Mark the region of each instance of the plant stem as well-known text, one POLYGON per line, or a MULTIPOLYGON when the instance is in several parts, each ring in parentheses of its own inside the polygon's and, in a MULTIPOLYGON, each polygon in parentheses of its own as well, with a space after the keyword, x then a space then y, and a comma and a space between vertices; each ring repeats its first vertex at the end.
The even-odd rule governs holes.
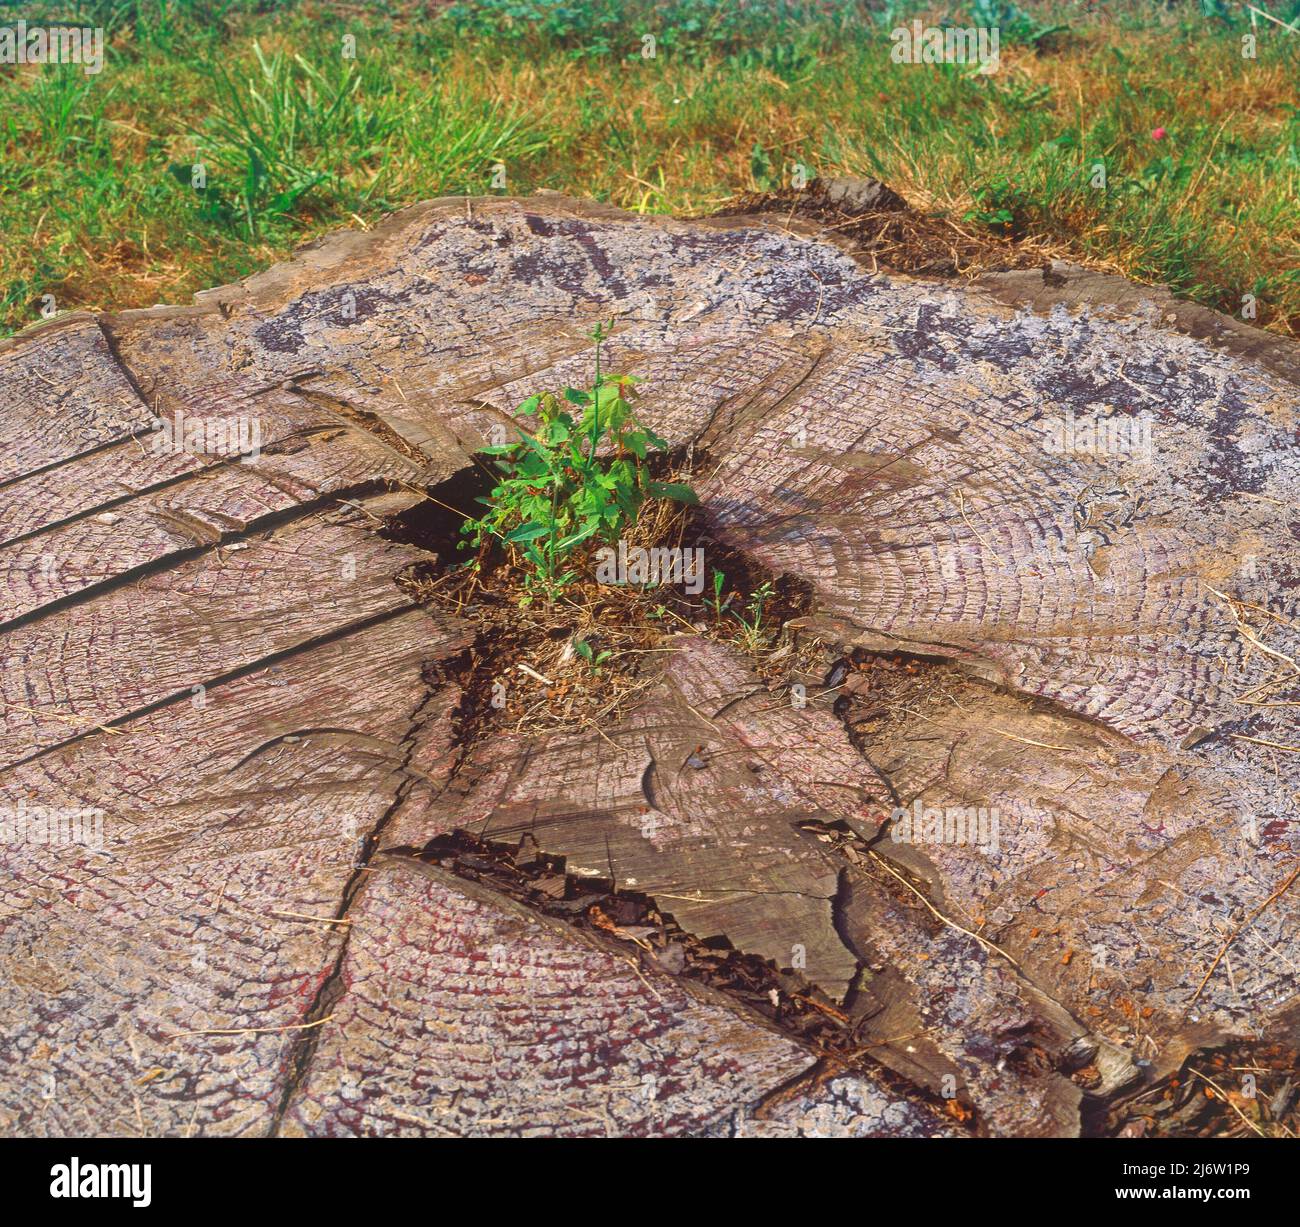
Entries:
POLYGON ((593 390, 593 419, 587 467, 588 475, 593 464, 600 434, 599 425, 599 395, 601 387, 601 375, 600 356, 602 337, 601 329, 598 325, 595 331, 595 380, 593 390))
POLYGON ((559 475, 553 471, 551 477, 551 499, 550 532, 548 539, 547 560, 547 601, 548 609, 552 607, 554 594, 555 542, 557 502, 559 475))

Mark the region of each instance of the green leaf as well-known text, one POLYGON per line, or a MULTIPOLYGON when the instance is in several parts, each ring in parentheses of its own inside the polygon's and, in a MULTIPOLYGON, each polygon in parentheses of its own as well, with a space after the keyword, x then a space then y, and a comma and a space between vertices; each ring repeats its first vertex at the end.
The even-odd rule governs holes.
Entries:
POLYGON ((695 493, 689 486, 678 483, 670 483, 651 481, 649 485, 649 493, 654 497, 665 498, 692 505, 698 505, 699 500, 695 493))
POLYGON ((593 535, 598 527, 598 523, 589 521, 582 529, 557 541, 555 547, 557 553, 565 552, 577 544, 593 535))
POLYGON ((548 536, 551 532, 551 528, 546 525, 534 523, 529 523, 521 526, 505 536, 505 542, 515 544, 532 541, 544 536, 548 536))
POLYGON ((527 434, 521 434, 520 444, 541 457, 545 460, 549 460, 550 454, 544 446, 534 437, 527 434))
POLYGON ((632 414, 631 406, 621 398, 616 397, 613 401, 603 407, 602 426, 611 434, 617 434, 632 414))
POLYGON ((524 479, 523 484, 531 484, 550 472, 550 456, 542 447, 538 446, 520 459, 517 469, 520 478, 524 479))
POLYGON ((516 412, 521 415, 530 416, 536 412, 541 401, 541 394, 534 394, 523 401, 519 406, 516 412))

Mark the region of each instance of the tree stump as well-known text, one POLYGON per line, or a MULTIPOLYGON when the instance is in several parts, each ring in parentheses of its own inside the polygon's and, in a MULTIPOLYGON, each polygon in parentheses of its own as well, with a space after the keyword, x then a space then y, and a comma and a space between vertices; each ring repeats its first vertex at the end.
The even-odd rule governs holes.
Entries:
POLYGON ((0 345, 2 651, 0 967, 0 1129, 28 1135, 500 1134, 1075 1135, 1085 1108, 1172 1072, 1197 1048, 1243 1037, 1297 1041, 1300 706, 1300 350, 1165 294, 1064 265, 951 282, 885 274, 839 227, 793 212, 683 221, 545 195, 421 203, 366 233, 336 234, 249 281, 199 294, 196 306, 63 318, 0 345), (810 610, 792 627, 844 660, 803 702, 761 680, 738 647, 681 634, 642 698, 600 729, 465 738, 461 715, 477 649, 464 621, 416 603, 396 579, 431 556, 382 528, 465 467, 527 394, 589 379, 589 328, 612 316, 609 365, 643 379, 642 417, 701 461, 699 524, 726 550, 807 587, 810 610), (624 935, 585 932, 426 864, 419 851, 459 828, 501 843, 527 838, 575 875, 647 896, 689 936, 761 960, 780 993, 817 993, 821 1012, 849 1021, 860 1060, 848 1065, 729 995, 639 957, 624 935))

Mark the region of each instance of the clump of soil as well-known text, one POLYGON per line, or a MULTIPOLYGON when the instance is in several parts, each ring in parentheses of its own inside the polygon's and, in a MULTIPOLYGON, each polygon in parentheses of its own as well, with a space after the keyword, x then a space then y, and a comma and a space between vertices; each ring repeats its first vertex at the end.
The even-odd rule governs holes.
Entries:
MULTIPOLYGON (((760 677, 776 686, 798 668, 816 674, 824 653, 817 641, 796 636, 785 624, 811 611, 811 588, 791 577, 775 576, 715 540, 705 510, 666 500, 649 501, 626 539, 628 548, 651 546, 703 551, 702 590, 692 594, 680 583, 616 585, 597 581, 599 543, 585 543, 571 560, 578 577, 551 603, 526 591, 522 569, 496 546, 477 555, 461 548, 459 527, 491 480, 484 470, 468 469, 429 491, 425 501, 389 522, 384 535, 430 550, 437 561, 410 569, 398 580, 418 602, 438 605, 473 625, 477 632, 468 673, 467 726, 477 732, 488 719, 501 731, 541 733, 603 726, 654 684, 678 634, 704 635, 731 643, 747 653, 760 677), (750 632, 740 619, 753 620, 746 606, 763 585, 771 585, 758 631, 750 632), (721 593, 715 596, 714 570, 725 577, 721 593), (478 570, 465 566, 477 556, 478 570)), ((690 472, 674 471, 672 479, 690 482, 690 472)))
POLYGON ((722 218, 767 213, 812 220, 846 241, 869 266, 912 275, 974 277, 988 271, 1046 267, 1067 252, 1028 241, 1019 242, 963 226, 945 215, 921 213, 884 185, 872 180, 813 180, 804 190, 786 189, 763 193, 742 193, 713 216, 722 218))

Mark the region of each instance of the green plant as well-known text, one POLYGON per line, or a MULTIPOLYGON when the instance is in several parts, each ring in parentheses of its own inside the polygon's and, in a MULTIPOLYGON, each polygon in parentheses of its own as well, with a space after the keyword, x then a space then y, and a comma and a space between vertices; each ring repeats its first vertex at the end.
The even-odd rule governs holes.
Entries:
POLYGON ((758 4, 724 3, 716 0, 524 0, 462 0, 443 9, 433 24, 447 27, 447 34, 498 53, 503 49, 521 50, 534 54, 561 53, 573 61, 601 58, 641 59, 644 35, 654 33, 657 55, 692 63, 716 57, 748 54, 761 47, 764 67, 789 68, 798 53, 785 49, 801 35, 828 38, 861 23, 852 6, 829 5, 812 0, 767 0, 758 4))
POLYGON ((742 626, 742 639, 747 650, 755 651, 764 646, 765 638, 762 628, 763 618, 767 604, 775 595, 772 582, 767 581, 752 593, 745 607, 748 617, 732 609, 731 613, 742 626))
POLYGON ((602 664, 612 656, 612 651, 607 649, 593 656, 593 650, 587 640, 576 640, 573 645, 576 654, 588 663, 593 673, 598 672, 602 664))
POLYGON ((715 567, 712 571, 712 580, 713 594, 712 603, 716 619, 720 620, 725 606, 728 602, 722 602, 722 594, 725 583, 725 574, 715 567))
POLYGON ((243 174, 235 187, 228 187, 223 183, 208 180, 201 188, 194 181, 193 166, 181 163, 173 163, 167 168, 177 182, 194 190, 197 204, 197 215, 202 221, 233 228, 242 226, 243 234, 250 240, 259 238, 267 223, 291 213, 299 200, 316 186, 325 176, 319 174, 280 186, 275 183, 266 165, 255 152, 249 150, 243 174))
POLYGON ((999 229, 1009 230, 1015 221, 1014 207, 1017 197, 1017 190, 1007 177, 999 176, 984 184, 973 188, 971 194, 976 202, 976 207, 966 212, 963 219, 999 229))
POLYGON ((469 565, 479 566, 483 548, 494 538, 524 567, 525 604, 539 593, 552 602, 577 576, 569 562, 577 547, 592 538, 614 543, 635 523, 646 498, 665 498, 692 504, 698 500, 687 485, 651 480, 647 460, 651 451, 667 452, 667 443, 637 420, 630 401, 637 378, 603 374, 599 354, 610 328, 599 326, 589 335, 595 344, 595 380, 588 391, 567 387, 559 394, 548 392, 531 396, 518 407, 517 416, 536 422, 531 432, 518 425, 520 440, 483 449, 494 460, 501 477, 489 495, 478 500, 489 508, 486 514, 461 526, 468 546, 480 548, 480 556, 469 565))
POLYGON ((779 176, 775 170, 772 158, 759 141, 756 140, 751 151, 750 162, 750 169, 756 190, 764 191, 779 187, 779 176))
POLYGON ((1020 44, 1036 49, 1042 44, 1049 42, 1053 36, 1067 31, 1069 27, 1064 24, 1044 24, 1010 0, 972 0, 970 7, 971 20, 977 26, 998 28, 1003 42, 1020 44))

